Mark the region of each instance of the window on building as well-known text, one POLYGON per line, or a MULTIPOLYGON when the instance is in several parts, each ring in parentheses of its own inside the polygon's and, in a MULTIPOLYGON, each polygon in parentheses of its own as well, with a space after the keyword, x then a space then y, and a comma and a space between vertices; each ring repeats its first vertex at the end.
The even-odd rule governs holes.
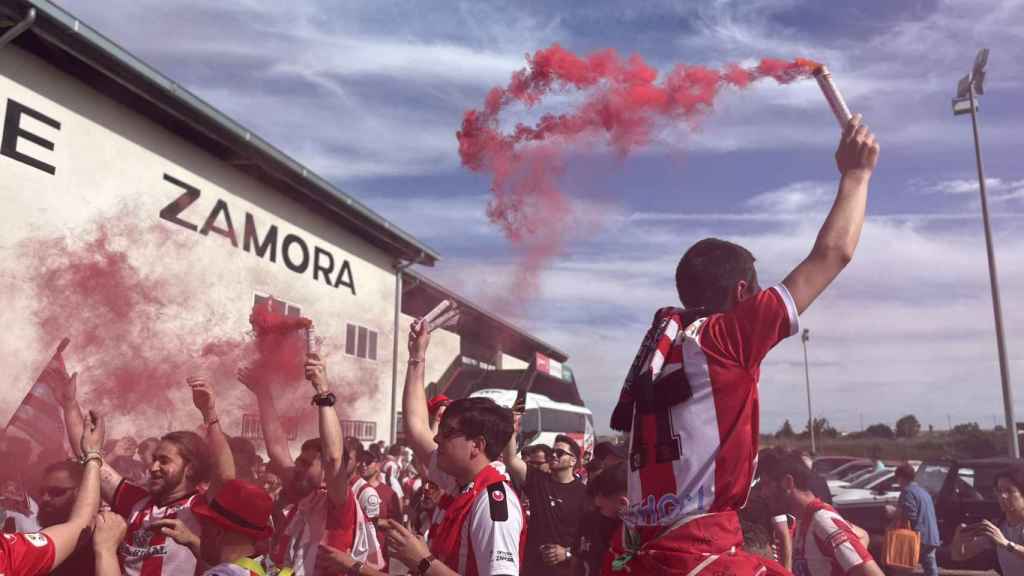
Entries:
MULTIPOLYGON (((242 416, 242 431, 241 436, 255 443, 263 443, 263 435, 259 413, 244 413, 242 416)), ((288 441, 295 441, 298 437, 297 425, 285 425, 285 432, 288 441)))
POLYGON ((347 437, 350 436, 355 437, 361 441, 366 442, 372 442, 376 440, 376 422, 352 420, 345 420, 340 420, 343 436, 347 437))
POLYGON ((301 308, 296 305, 276 298, 272 296, 263 294, 256 292, 254 295, 254 306, 265 305, 269 305, 272 311, 278 314, 296 317, 301 316, 301 308))
POLYGON ((360 358, 377 361, 378 357, 378 332, 367 327, 349 323, 346 328, 346 337, 345 350, 346 354, 360 358))

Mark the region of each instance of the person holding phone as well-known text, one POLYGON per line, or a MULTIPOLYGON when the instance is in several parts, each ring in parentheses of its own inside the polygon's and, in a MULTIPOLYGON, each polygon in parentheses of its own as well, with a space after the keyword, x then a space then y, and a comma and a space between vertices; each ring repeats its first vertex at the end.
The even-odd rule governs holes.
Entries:
POLYGON ((960 524, 954 535, 951 554, 954 561, 963 561, 976 556, 986 550, 994 548, 1002 574, 1024 574, 1024 466, 1017 465, 998 473, 995 477, 995 490, 999 506, 1005 516, 998 526, 986 519, 972 524, 960 524))

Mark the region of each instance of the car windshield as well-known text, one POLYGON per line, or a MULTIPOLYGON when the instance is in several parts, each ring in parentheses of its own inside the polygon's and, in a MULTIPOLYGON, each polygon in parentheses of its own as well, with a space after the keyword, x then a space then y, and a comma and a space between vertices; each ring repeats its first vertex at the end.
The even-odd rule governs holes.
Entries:
POLYGON ((949 470, 949 466, 944 464, 926 463, 919 467, 915 476, 915 481, 934 497, 939 494, 949 470))
POLYGON ((859 477, 856 481, 851 483, 851 487, 856 488, 869 488, 874 483, 888 476, 891 476, 893 472, 892 469, 884 469, 886 470, 875 471, 863 476, 859 477))

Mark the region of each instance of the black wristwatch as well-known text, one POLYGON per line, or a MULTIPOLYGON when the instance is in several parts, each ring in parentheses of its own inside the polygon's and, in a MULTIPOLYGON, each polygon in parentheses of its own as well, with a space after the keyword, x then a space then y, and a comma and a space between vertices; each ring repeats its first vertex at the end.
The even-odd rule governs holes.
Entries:
POLYGON ((362 567, 364 566, 364 562, 356 561, 346 572, 346 576, 358 576, 362 567))
POLYGON ((336 396, 331 392, 324 393, 318 393, 313 396, 311 404, 321 407, 331 407, 335 405, 336 401, 336 396))
POLYGON ((422 576, 429 571, 431 563, 437 559, 433 555, 429 555, 429 556, 421 560, 417 565, 415 572, 416 576, 422 576))

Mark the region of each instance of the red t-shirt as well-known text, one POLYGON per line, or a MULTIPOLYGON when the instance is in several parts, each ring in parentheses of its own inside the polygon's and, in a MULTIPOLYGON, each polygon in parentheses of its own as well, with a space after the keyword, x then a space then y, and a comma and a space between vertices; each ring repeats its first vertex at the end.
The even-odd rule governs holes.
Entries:
POLYGON ((681 386, 687 383, 679 376, 685 372, 691 394, 688 400, 649 414, 641 414, 637 425, 643 434, 635 435, 630 449, 630 463, 643 462, 641 467, 630 466, 628 481, 629 508, 623 516, 626 524, 638 527, 665 527, 691 515, 738 510, 745 504, 756 466, 759 426, 758 379, 761 361, 773 346, 799 330, 796 306, 786 287, 781 284, 765 290, 735 306, 732 310, 700 319, 687 326, 669 325, 671 345, 658 352, 652 364, 656 379, 676 378, 681 386), (639 435, 646 439, 641 447, 636 445, 639 435))
POLYGON ((0 575, 13 576, 35 576, 49 573, 53 567, 55 556, 55 545, 49 537, 42 533, 16 533, 0 535, 0 575))

